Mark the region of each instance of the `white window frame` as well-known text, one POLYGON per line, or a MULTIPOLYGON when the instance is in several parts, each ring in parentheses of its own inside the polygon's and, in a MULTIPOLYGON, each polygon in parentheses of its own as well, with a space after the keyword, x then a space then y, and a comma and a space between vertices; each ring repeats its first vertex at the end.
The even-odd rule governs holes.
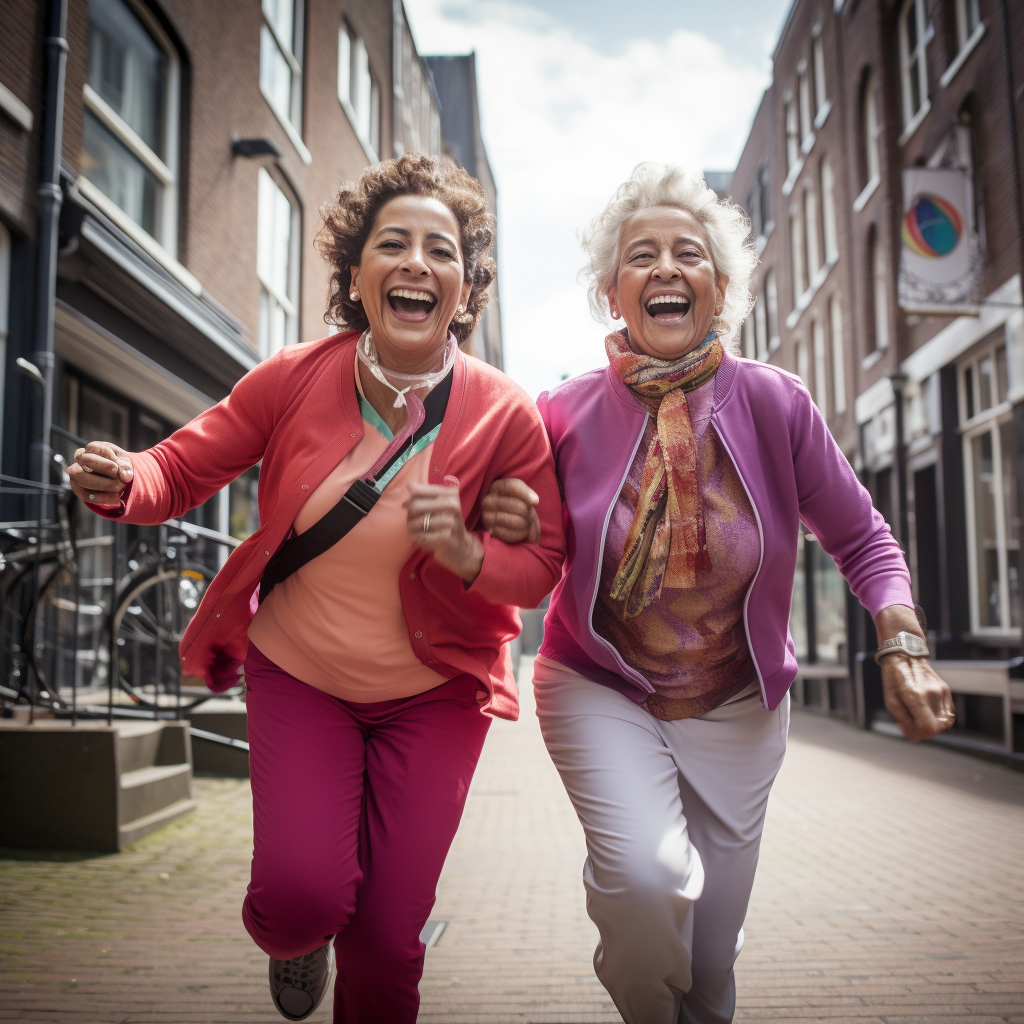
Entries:
POLYGON ((843 414, 846 409, 845 360, 843 338, 842 305, 838 294, 833 294, 829 300, 829 311, 831 342, 833 393, 834 412, 838 415, 843 414))
POLYGON ((989 409, 980 410, 980 375, 978 368, 983 359, 990 356, 995 364, 995 351, 1006 344, 1005 338, 997 338, 993 343, 960 364, 957 369, 958 396, 963 450, 968 542, 970 611, 972 632, 981 635, 1020 637, 1022 629, 1011 625, 1013 611, 1010 604, 1008 552, 1010 548, 1007 529, 1004 493, 1007 483, 1002 478, 1003 467, 1001 427, 1012 422, 1012 404, 1007 400, 999 401, 997 393, 989 409), (1001 622, 999 626, 982 626, 980 612, 981 596, 978 589, 977 526, 974 485, 973 440, 986 433, 992 434, 993 466, 998 478, 993 484, 1001 622), (967 386, 967 371, 971 371, 971 384, 974 415, 968 419, 967 386))
POLYGON ((814 399, 823 416, 828 417, 828 389, 826 348, 824 327, 819 316, 815 317, 811 326, 811 338, 814 375, 814 399))
MULTIPOLYGON (((276 307, 281 309, 285 316, 285 335, 282 347, 298 341, 298 306, 300 291, 300 236, 301 225, 298 205, 289 188, 265 167, 258 169, 259 180, 267 179, 289 203, 290 209, 288 293, 282 293, 275 282, 268 280, 259 272, 261 239, 260 234, 259 186, 257 190, 257 274, 261 291, 261 297, 266 296, 268 307, 268 323, 276 307)), ((270 338, 261 334, 258 338, 259 353, 262 359, 273 355, 277 348, 271 348, 270 338)))
POLYGON ((772 268, 768 268, 765 274, 765 300, 767 323, 767 345, 769 354, 777 350, 781 345, 781 338, 779 334, 778 295, 776 277, 772 268))
POLYGON ((931 36, 931 26, 926 20, 924 0, 904 0, 898 19, 901 92, 904 129, 899 141, 903 145, 911 136, 930 110, 927 65, 927 46, 931 36), (908 25, 910 16, 915 19, 916 45, 912 52, 910 48, 908 25), (914 75, 917 79, 920 103, 917 109, 912 109, 912 85, 914 75))
POLYGON ((787 170, 790 174, 800 162, 800 142, 799 117, 795 99, 790 95, 786 100, 784 108, 787 162, 787 170))
POLYGON ((810 374, 810 361, 807 343, 802 339, 798 338, 794 340, 794 355, 796 368, 796 372, 807 389, 812 395, 812 399, 814 398, 813 391, 813 384, 810 374))
POLYGON ((796 204, 791 208, 789 217, 790 239, 790 255, 792 286, 792 304, 794 309, 799 308, 800 300, 807 288, 807 280, 804 264, 804 252, 803 219, 800 204, 796 204))
POLYGON ((805 235, 805 251, 806 275, 809 288, 822 266, 817 224, 817 200, 813 186, 808 184, 803 193, 803 223, 805 235))
POLYGON ((814 131, 813 127, 814 115, 812 111, 811 90, 811 83, 805 59, 798 64, 797 95, 799 107, 799 126, 801 149, 804 153, 808 153, 814 142, 814 131))
POLYGON ((812 53, 815 87, 815 98, 817 106, 815 118, 815 125, 823 122, 828 104, 826 89, 825 65, 823 40, 819 29, 818 34, 814 37, 812 45, 812 53))
POLYGON ((751 360, 756 359, 756 343, 755 320, 752 309, 743 324, 742 333, 742 353, 744 357, 751 360))
POLYGON ((973 37, 983 29, 983 22, 980 15, 979 0, 955 0, 955 9, 958 45, 958 51, 962 52, 971 42, 973 37))
POLYGON ((871 268, 874 321, 874 352, 883 352, 889 345, 888 275, 887 263, 880 232, 876 229, 873 240, 871 256, 871 268))
POLYGON ((755 338, 755 348, 756 358, 760 361, 767 361, 769 353, 767 330, 767 323, 766 310, 767 300, 766 293, 758 296, 754 308, 755 338))
POLYGON ((179 157, 179 135, 181 67, 178 53, 168 36, 146 8, 129 0, 119 0, 138 19, 156 44, 164 53, 168 62, 164 101, 164 129, 163 148, 166 159, 161 159, 153 150, 87 82, 83 86, 84 106, 162 183, 155 235, 151 234, 124 211, 89 179, 86 170, 80 176, 101 196, 103 209, 120 226, 132 225, 127 233, 136 238, 138 233, 155 242, 171 261, 177 261, 178 203, 177 172, 179 157))
POLYGON ((870 74, 865 84, 863 100, 863 124, 867 181, 861 194, 855 202, 855 210, 863 207, 862 197, 871 195, 880 182, 880 149, 881 121, 878 103, 879 99, 878 80, 874 74, 870 74))
POLYGON ((343 17, 339 26, 337 87, 338 99, 370 163, 376 163, 379 159, 381 124, 381 96, 379 84, 371 69, 365 41, 343 17), (363 90, 358 85, 365 80, 368 84, 366 97, 362 95, 363 90))
POLYGON ((282 39, 261 3, 261 62, 262 58, 262 37, 264 30, 268 32, 278 51, 288 65, 291 76, 289 110, 281 110, 264 86, 262 65, 260 69, 260 91, 303 161, 307 166, 313 160, 302 138, 303 52, 305 4, 304 0, 289 0, 293 5, 293 37, 295 41, 295 50, 282 39))
POLYGON ((819 168, 822 212, 822 228, 825 262, 830 265, 836 263, 839 258, 838 232, 835 203, 835 179, 830 162, 827 157, 823 157, 819 168))

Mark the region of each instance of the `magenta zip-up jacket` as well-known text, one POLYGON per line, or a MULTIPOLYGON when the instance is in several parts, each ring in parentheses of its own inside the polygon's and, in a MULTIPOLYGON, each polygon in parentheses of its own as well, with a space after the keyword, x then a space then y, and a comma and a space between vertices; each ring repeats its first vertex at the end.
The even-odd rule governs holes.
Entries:
MULTIPOLYGON (((712 423, 735 466, 753 508, 760 536, 761 560, 744 600, 743 620, 765 707, 772 710, 780 704, 798 671, 789 620, 801 520, 833 558, 857 598, 872 615, 894 604, 913 606, 909 573, 899 546, 833 438, 806 388, 796 376, 764 363, 726 354, 715 376, 712 423)), ((592 622, 609 519, 644 432, 648 414, 610 366, 577 377, 540 396, 538 405, 550 436, 562 493, 568 554, 561 579, 551 597, 541 654, 641 703, 654 689, 642 674, 625 663, 615 648, 593 630, 592 622)))

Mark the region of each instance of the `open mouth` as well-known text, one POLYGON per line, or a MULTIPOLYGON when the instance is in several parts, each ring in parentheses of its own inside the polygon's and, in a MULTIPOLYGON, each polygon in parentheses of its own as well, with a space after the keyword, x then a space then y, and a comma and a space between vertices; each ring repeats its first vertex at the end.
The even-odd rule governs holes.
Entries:
POLYGON ((424 291, 405 289, 392 289, 388 294, 387 298, 389 305, 398 318, 412 322, 425 320, 430 314, 437 302, 436 296, 424 291))
POLYGON ((691 304, 690 300, 684 296, 677 294, 663 294, 654 296, 645 303, 646 312, 658 323, 673 324, 681 322, 690 310, 691 304))

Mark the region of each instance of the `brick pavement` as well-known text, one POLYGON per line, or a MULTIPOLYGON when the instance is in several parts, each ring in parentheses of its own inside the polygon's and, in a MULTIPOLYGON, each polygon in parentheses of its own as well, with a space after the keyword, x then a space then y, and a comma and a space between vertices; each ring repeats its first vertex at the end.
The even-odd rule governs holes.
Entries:
MULTIPOLYGON (((739 1022, 858 1024, 1024 1024, 1024 775, 937 748, 919 748, 804 715, 795 718, 789 754, 771 801, 761 864, 739 967, 739 1022)), ((51 855, 45 859, 0 853, 0 1020, 51 1024, 227 1024, 277 1021, 266 996, 266 961, 242 930, 239 913, 251 846, 248 785, 234 780, 197 779, 200 811, 116 856, 51 855)), ((584 848, 578 824, 543 750, 530 706, 519 724, 495 723, 469 800, 466 816, 444 873, 434 916, 449 923, 437 946, 428 951, 421 1017, 422 1024, 611 1024, 620 1020, 590 968, 595 932, 586 916, 579 877, 584 848)), ((312 1021, 331 1019, 324 1009, 312 1021)))

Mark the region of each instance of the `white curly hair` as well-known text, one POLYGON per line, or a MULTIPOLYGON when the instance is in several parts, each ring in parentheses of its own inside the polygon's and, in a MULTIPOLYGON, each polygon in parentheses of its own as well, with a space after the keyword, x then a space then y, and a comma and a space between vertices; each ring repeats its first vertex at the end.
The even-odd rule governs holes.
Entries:
POLYGON ((589 280, 588 291, 592 311, 598 320, 607 323, 609 316, 607 289, 614 284, 617 276, 621 227, 637 211, 657 206, 674 207, 688 212, 696 218, 707 234, 710 257, 715 270, 729 277, 723 311, 711 324, 728 348, 735 352, 739 330, 753 303, 750 286, 758 258, 748 219, 740 207, 726 200, 720 200, 702 176, 671 165, 643 162, 635 167, 629 179, 620 186, 602 213, 592 221, 581 237, 582 247, 589 258, 580 275, 589 280))

